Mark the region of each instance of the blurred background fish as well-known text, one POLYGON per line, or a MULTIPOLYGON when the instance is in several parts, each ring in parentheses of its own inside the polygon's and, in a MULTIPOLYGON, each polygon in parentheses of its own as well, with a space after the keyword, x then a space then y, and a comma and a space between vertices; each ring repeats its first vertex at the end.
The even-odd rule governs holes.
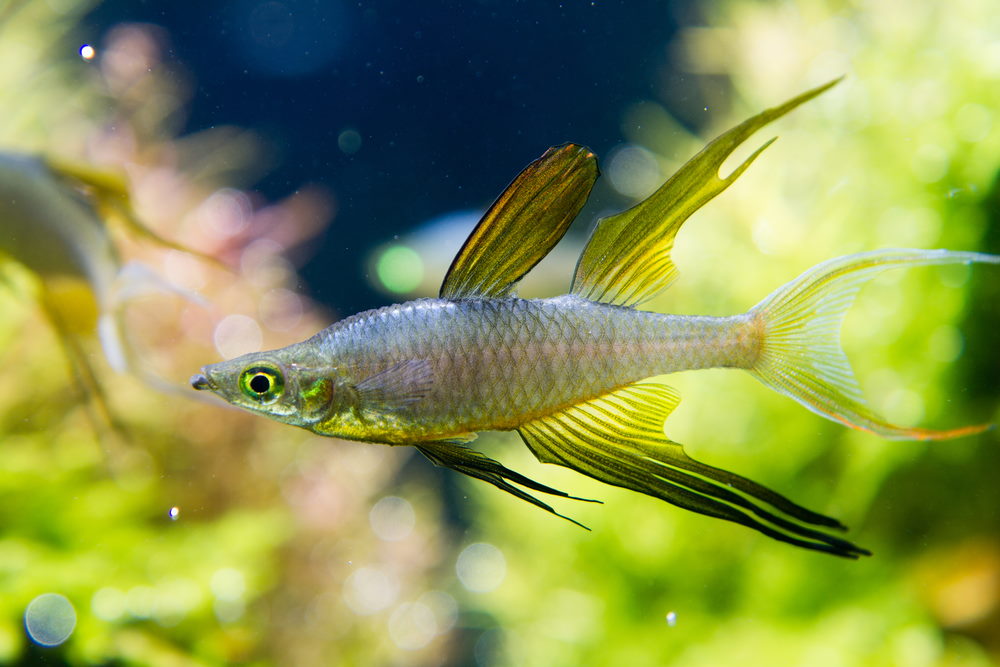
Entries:
POLYGON ((0 269, 14 290, 24 281, 52 326, 86 398, 91 397, 109 425, 116 421, 108 406, 104 390, 86 352, 85 336, 99 336, 107 363, 117 372, 131 372, 151 386, 168 390, 172 387, 146 372, 123 324, 127 302, 152 290, 172 291, 195 302, 198 298, 168 284, 139 263, 123 264, 109 228, 109 220, 115 217, 137 235, 161 247, 193 253, 158 236, 143 225, 131 211, 125 183, 120 176, 81 165, 58 165, 42 157, 13 153, 0 153, 0 269))

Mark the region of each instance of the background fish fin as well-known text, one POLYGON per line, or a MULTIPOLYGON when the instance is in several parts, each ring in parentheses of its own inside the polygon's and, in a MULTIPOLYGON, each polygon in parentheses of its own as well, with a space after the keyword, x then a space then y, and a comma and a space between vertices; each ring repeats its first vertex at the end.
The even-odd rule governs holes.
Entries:
POLYGON ((429 392, 434 379, 433 372, 429 362, 423 359, 410 359, 396 364, 367 378, 356 385, 355 389, 363 398, 366 405, 376 404, 385 409, 404 407, 422 398, 429 392))
POLYGON ((540 492, 565 498, 593 502, 599 502, 572 496, 535 481, 507 468, 498 462, 455 441, 423 443, 416 445, 417 449, 436 465, 452 469, 477 479, 485 481, 519 498, 586 529, 587 527, 572 519, 557 512, 549 505, 514 485, 515 484, 540 492))
POLYGON ((680 444, 671 441, 663 434, 663 422, 679 402, 679 395, 670 387, 653 383, 637 383, 522 426, 519 431, 528 446, 540 461, 562 465, 604 482, 653 496, 685 509, 747 526, 778 540, 805 548, 850 558, 867 555, 867 551, 845 540, 802 525, 792 520, 831 528, 844 529, 838 521, 803 508, 777 493, 744 477, 698 462, 687 455, 680 444))
MULTIPOLYGON (((130 301, 152 294, 175 294, 193 304, 206 308, 210 305, 203 297, 191 291, 168 282, 144 263, 133 261, 123 265, 115 276, 110 288, 108 298, 98 324, 98 331, 106 357, 114 370, 121 373, 131 372, 159 389, 170 387, 170 391, 180 393, 179 388, 154 378, 143 372, 125 325, 125 313, 130 301)), ((185 390, 183 394, 191 393, 185 390)))
POLYGON ((102 218, 115 218, 133 234, 163 247, 172 249, 196 256, 220 267, 230 270, 218 259, 162 237, 141 221, 133 209, 127 183, 122 173, 113 170, 100 168, 84 163, 53 157, 46 157, 41 159, 53 174, 69 185, 83 191, 90 199, 102 218))
POLYGON ((1000 256, 977 253, 940 250, 887 249, 836 258, 818 265, 773 292, 750 311, 758 323, 762 338, 760 354, 750 372, 766 385, 794 399, 815 413, 848 426, 894 439, 944 439, 981 432, 989 425, 976 425, 947 430, 902 427, 884 421, 868 408, 839 341, 840 328, 845 315, 862 285, 886 269, 911 266, 981 262, 1000 264, 1000 256))
POLYGON ((119 307, 136 298, 153 294, 174 294, 195 305, 208 309, 212 305, 203 297, 191 290, 181 287, 170 282, 159 275, 145 263, 137 261, 129 261, 121 267, 115 277, 111 287, 110 302, 110 307, 119 307))
POLYGON ((676 234, 681 226, 692 214, 736 180, 773 139, 764 144, 725 178, 720 178, 719 171, 723 163, 734 150, 754 132, 836 84, 838 79, 800 95, 780 106, 766 110, 720 135, 686 163, 655 192, 646 199, 627 210, 599 221, 579 259, 570 293, 595 301, 633 307, 651 298, 667 287, 678 275, 670 256, 676 234))
POLYGON ((586 148, 572 143, 548 149, 539 159, 526 167, 502 193, 482 218, 452 262, 440 290, 440 298, 502 297, 510 294, 514 285, 549 252, 562 237, 586 201, 598 175, 596 157, 586 148))
MULTIPOLYGON (((98 378, 98 374, 90 362, 90 357, 79 339, 78 324, 69 320, 79 316, 79 312, 67 312, 64 306, 66 302, 65 296, 56 295, 63 288, 60 285, 54 292, 50 281, 40 284, 39 303, 46 317, 50 323, 69 363, 70 369, 76 382, 72 387, 80 393, 96 433, 104 434, 106 426, 115 434, 127 442, 130 438, 126 427, 113 410, 103 386, 98 378)), ((101 443, 105 455, 110 464, 112 451, 106 439, 102 438, 101 443)), ((73 311, 80 307, 79 302, 87 299, 74 299, 73 311)))

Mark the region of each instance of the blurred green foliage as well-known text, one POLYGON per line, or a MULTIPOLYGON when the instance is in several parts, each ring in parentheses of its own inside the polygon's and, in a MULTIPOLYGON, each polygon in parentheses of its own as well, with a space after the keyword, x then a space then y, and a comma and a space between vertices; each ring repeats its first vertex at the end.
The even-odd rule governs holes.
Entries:
MULTIPOLYGON (((987 665, 1000 657, 1000 451, 997 433, 937 444, 888 442, 826 422, 737 372, 707 371, 670 378, 685 398, 666 428, 699 459, 750 477, 851 525, 850 538, 876 554, 854 563, 791 548, 745 529, 694 515, 538 462, 509 434, 483 436, 485 450, 519 472, 605 505, 558 504, 593 529, 588 533, 475 482, 457 481, 460 492, 442 496, 440 471, 406 463, 403 451, 315 438, 275 423, 162 394, 105 369, 112 404, 125 423, 124 434, 94 423, 46 323, 20 289, 0 289, 0 405, 0 664, 261 664, 774 665, 987 665), (62 593, 76 607, 77 627, 67 643, 51 650, 29 645, 22 619, 28 602, 46 592, 62 593)), ((718 130, 820 82, 847 73, 847 81, 775 126, 780 138, 734 186, 692 219, 679 237, 675 255, 682 277, 651 307, 672 312, 721 315, 742 310, 804 269, 834 255, 886 246, 942 247, 1000 252, 1000 16, 991 0, 920 3, 893 0, 750 3, 719 0, 702 6, 704 27, 687 30, 671 48, 689 70, 690 113, 718 130)), ((896 272, 866 289, 845 323, 845 345, 872 403, 893 421, 943 427, 998 419, 999 278, 992 268, 896 272)), ((164 103, 152 119, 115 89, 113 75, 66 56, 73 22, 85 4, 16 2, 0 28, 0 96, 11 115, 0 136, 6 147, 84 156, 111 118, 127 122, 142 155, 170 155, 170 115, 184 106, 183 77, 162 72, 151 85, 164 103)), ((208 316, 189 304, 155 299, 132 316, 136 334, 164 374, 178 382, 215 355, 208 316)), ((648 100, 622 111, 623 135, 665 175, 715 133, 691 138, 666 111, 648 100)), ((251 312, 266 292, 246 277, 213 276, 201 289, 224 312, 251 312)), ((309 307, 301 324, 265 333, 265 346, 285 345, 318 329, 323 316, 309 307)), ((189 204, 194 210, 226 182, 216 179, 189 204)), ((13 272, 12 287, 31 280, 13 272)), ((186 166, 168 165, 181 180, 186 166)))

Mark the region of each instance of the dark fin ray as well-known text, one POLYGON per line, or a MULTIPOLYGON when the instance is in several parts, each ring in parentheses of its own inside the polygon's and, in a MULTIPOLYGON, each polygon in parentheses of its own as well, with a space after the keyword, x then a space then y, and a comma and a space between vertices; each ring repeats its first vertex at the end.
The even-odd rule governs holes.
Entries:
POLYGON ((437 466, 450 468, 474 478, 488 482, 500 489, 581 527, 590 530, 585 525, 554 510, 551 506, 510 483, 512 482, 536 491, 564 498, 589 502, 601 502, 594 500, 575 497, 563 492, 535 481, 507 468, 498 462, 459 443, 449 441, 424 443, 415 446, 426 457, 437 466))
POLYGON ((718 176, 721 166, 734 150, 756 131, 836 84, 838 79, 800 95, 780 106, 766 110, 720 135, 686 163, 655 192, 646 199, 627 210, 599 221, 579 259, 571 288, 572 293, 591 300, 625 306, 635 306, 651 298, 670 285, 676 277, 677 270, 670 256, 676 234, 684 222, 698 209, 734 182, 773 140, 767 142, 724 178, 718 176))
POLYGON ((568 451, 551 437, 547 440, 535 430, 526 442, 532 451, 560 449, 562 454, 556 462, 607 483, 655 497, 687 510, 737 523, 756 530, 770 537, 806 548, 849 557, 868 553, 844 539, 795 523, 773 513, 726 488, 695 476, 678 471, 658 459, 633 452, 616 451, 613 456, 602 452, 593 453, 579 448, 568 451))
POLYGON ((836 519, 807 509, 795 503, 784 496, 754 481, 731 472, 705 464, 693 459, 682 450, 670 460, 672 465, 719 482, 723 487, 731 487, 766 503, 786 514, 802 522, 831 528, 845 532, 848 528, 836 519))
POLYGON ((596 157, 586 148, 572 143, 552 148, 525 168, 495 201, 480 221, 454 259, 440 289, 440 297, 450 299, 484 297, 502 297, 510 294, 515 284, 549 252, 562 237, 586 201, 598 175, 596 157))
POLYGON ((519 430, 527 445, 541 461, 565 466, 604 482, 646 494, 695 512, 741 524, 776 539, 805 548, 851 558, 869 553, 844 539, 792 521, 842 529, 840 522, 797 505, 785 497, 750 480, 699 462, 686 455, 681 445, 667 439, 662 430, 663 422, 679 401, 679 396, 668 386, 650 383, 638 383, 524 425, 519 430))

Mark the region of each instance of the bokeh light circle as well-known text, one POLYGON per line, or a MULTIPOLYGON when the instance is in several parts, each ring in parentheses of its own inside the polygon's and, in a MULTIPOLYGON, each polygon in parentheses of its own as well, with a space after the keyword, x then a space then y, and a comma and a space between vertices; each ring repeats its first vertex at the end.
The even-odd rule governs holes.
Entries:
POLYGON ((56 593, 45 593, 33 599, 27 606, 24 616, 25 628, 30 638, 38 645, 49 647, 57 646, 65 642, 71 635, 75 628, 77 619, 75 609, 71 602, 63 595, 56 593))
POLYGON ((233 314, 226 317, 216 326, 213 337, 216 348, 220 355, 225 359, 231 359, 247 353, 260 351, 263 340, 263 334, 256 320, 242 314, 233 314))
POLYGON ((373 532, 381 539, 387 541, 396 541, 403 540, 411 534, 415 525, 415 515, 412 505, 405 499, 394 496, 388 496, 379 500, 372 508, 369 514, 369 519, 373 532))
POLYGON ((458 557, 456 564, 456 573, 463 586, 470 591, 483 593, 492 591, 499 587, 506 575, 506 561, 501 550, 489 543, 474 543, 465 548, 458 557))
POLYGON ((396 607, 390 616, 388 622, 388 628, 389 636, 396 645, 405 650, 419 650, 428 644, 438 634, 438 626, 433 610, 418 601, 413 603, 403 603, 396 607))
POLYGON ((420 285, 423 279, 424 271, 423 261, 418 253, 410 247, 402 245, 393 245, 386 249, 379 257, 376 264, 376 272, 379 280, 386 290, 398 294, 405 294, 413 291, 420 285))
POLYGON ((362 138, 359 132, 352 128, 347 128, 338 135, 338 146, 343 153, 347 155, 352 155, 358 152, 362 145, 362 138))

